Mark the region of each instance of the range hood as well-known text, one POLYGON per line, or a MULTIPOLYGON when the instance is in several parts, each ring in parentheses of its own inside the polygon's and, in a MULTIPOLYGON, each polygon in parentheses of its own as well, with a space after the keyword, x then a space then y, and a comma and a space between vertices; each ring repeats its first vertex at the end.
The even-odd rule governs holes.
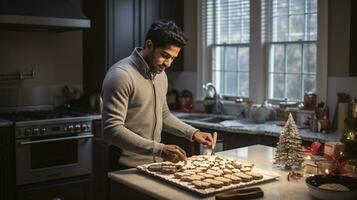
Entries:
POLYGON ((90 28, 90 20, 75 6, 68 0, 0 0, 0 29, 11 30, 46 30, 63 31, 81 29, 85 29, 90 28))

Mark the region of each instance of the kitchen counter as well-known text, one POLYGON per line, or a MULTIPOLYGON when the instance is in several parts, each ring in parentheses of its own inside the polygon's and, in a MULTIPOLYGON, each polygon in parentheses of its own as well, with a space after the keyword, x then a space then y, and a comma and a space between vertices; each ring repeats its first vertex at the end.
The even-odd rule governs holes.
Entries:
MULTIPOLYGON (((234 124, 226 126, 222 125, 222 123, 211 123, 203 122, 196 120, 180 119, 188 124, 189 124, 198 128, 204 128, 211 129, 219 131, 223 131, 231 133, 243 133, 247 134, 256 135, 256 134, 277 137, 279 137, 283 129, 283 126, 278 126, 276 121, 269 121, 265 123, 259 124, 250 122, 246 120, 240 120, 236 119, 239 125, 234 125, 234 124)), ((327 133, 313 132, 308 129, 299 129, 300 135, 303 140, 312 142, 317 140, 321 142, 340 141, 342 133, 337 133, 333 132, 327 133)), ((176 116, 179 118, 183 116, 188 115, 188 113, 172 112, 176 116)), ((93 120, 101 120, 101 115, 91 115, 93 120)), ((1 126, 1 120, 0 123, 1 126)))
MULTIPOLYGON (((182 200, 197 199, 204 199, 211 200, 215 199, 214 195, 202 197, 177 187, 169 183, 167 183, 153 177, 144 174, 135 169, 127 169, 129 170, 116 171, 108 173, 108 176, 111 181, 111 200, 126 198, 155 199, 169 200, 170 199, 174 200, 178 199, 182 200)), ((303 178, 297 181, 288 182, 286 178, 288 173, 288 171, 281 170, 272 164, 275 152, 275 148, 261 145, 255 145, 247 147, 218 152, 217 154, 223 157, 249 161, 254 162, 256 167, 263 169, 272 171, 280 175, 280 179, 278 180, 253 185, 252 187, 256 186, 260 187, 264 192, 264 197, 261 199, 288 199, 292 200, 297 199, 313 199, 309 194, 303 178)))
MULTIPOLYGON (((283 129, 283 126, 279 126, 276 121, 269 121, 265 123, 259 124, 250 122, 246 120, 235 119, 229 121, 233 122, 225 125, 221 122, 222 123, 210 123, 204 122, 197 120, 184 119, 184 117, 188 115, 192 115, 193 114, 174 112, 172 113, 179 118, 183 118, 181 120, 189 124, 198 128, 202 128, 213 129, 219 131, 223 131, 233 133, 257 134, 262 135, 277 137, 279 137, 283 129)), ((335 132, 327 133, 313 132, 308 129, 299 129, 300 135, 303 140, 310 141, 315 141, 317 140, 321 142, 335 141, 339 141, 341 137, 342 133, 333 133, 335 132)))

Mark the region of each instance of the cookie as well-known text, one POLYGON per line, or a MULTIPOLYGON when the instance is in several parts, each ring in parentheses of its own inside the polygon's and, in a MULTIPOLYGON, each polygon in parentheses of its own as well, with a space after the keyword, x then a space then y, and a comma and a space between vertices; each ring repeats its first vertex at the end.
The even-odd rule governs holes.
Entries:
POLYGON ((211 183, 202 181, 192 181, 192 183, 196 188, 201 189, 205 189, 210 187, 211 183))
POLYGON ((187 173, 191 175, 196 175, 196 171, 195 173, 192 169, 188 170, 184 170, 183 172, 187 173))
POLYGON ((223 169, 223 173, 226 174, 232 174, 232 170, 228 169, 223 169))
POLYGON ((231 170, 235 168, 232 164, 227 164, 227 166, 226 164, 227 168, 231 170))
POLYGON ((258 180, 263 178, 264 177, 260 174, 253 172, 247 172, 244 174, 246 174, 253 177, 254 180, 258 180))
POLYGON ((253 169, 249 167, 245 167, 240 169, 242 173, 243 172, 249 172, 253 169))
POLYGON ((197 173, 197 175, 202 176, 206 179, 209 178, 213 179, 215 176, 207 173, 197 173))
POLYGON ((207 170, 206 173, 213 175, 217 177, 217 176, 221 176, 223 173, 213 170, 209 169, 211 170, 207 170))
POLYGON ((181 177, 180 181, 181 179, 181 181, 190 182, 199 180, 203 180, 205 178, 202 176, 196 175, 193 175, 189 176, 185 176, 181 177))
POLYGON ((167 174, 173 174, 177 172, 177 170, 176 166, 162 166, 161 171, 162 173, 167 174))
POLYGON ((243 182, 248 182, 252 180, 254 178, 252 176, 245 174, 241 172, 239 173, 235 173, 234 175, 242 179, 243 182))
POLYGON ((232 184, 232 180, 224 177, 216 177, 213 179, 219 181, 224 182, 222 183, 226 186, 232 184))
POLYGON ((243 169, 244 167, 248 167, 253 168, 254 167, 254 163, 243 163, 242 165, 243 169))
POLYGON ((175 174, 174 172, 174 177, 179 179, 183 177, 184 176, 190 176, 190 174, 183 172, 176 172, 175 174))
POLYGON ((160 172, 162 168, 162 165, 160 164, 154 163, 156 164, 152 164, 147 167, 148 170, 154 172, 160 172))
POLYGON ((214 188, 219 188, 223 187, 224 183, 223 182, 212 179, 205 179, 202 181, 207 182, 211 184, 210 186, 214 188))
POLYGON ((233 180, 231 181, 236 184, 241 182, 242 179, 234 175, 230 174, 225 174, 223 177, 233 180))

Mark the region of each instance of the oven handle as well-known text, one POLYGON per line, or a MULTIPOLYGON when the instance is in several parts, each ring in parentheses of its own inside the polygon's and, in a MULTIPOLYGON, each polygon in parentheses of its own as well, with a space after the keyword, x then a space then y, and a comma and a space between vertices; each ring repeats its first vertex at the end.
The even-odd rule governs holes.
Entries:
POLYGON ((79 139, 88 138, 92 138, 93 136, 93 134, 89 134, 87 135, 83 135, 75 136, 65 137, 50 139, 37 140, 33 141, 29 141, 17 142, 21 145, 34 144, 38 143, 42 143, 58 141, 72 140, 79 139))

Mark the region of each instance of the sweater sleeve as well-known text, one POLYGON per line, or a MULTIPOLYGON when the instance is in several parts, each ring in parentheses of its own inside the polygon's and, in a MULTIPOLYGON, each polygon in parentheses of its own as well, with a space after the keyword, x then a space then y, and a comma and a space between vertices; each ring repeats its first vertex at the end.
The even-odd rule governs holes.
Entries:
POLYGON ((166 100, 163 106, 163 130, 174 135, 184 137, 190 141, 193 141, 193 136, 195 132, 199 131, 199 129, 197 129, 183 122, 171 113, 169 109, 166 100))
POLYGON ((131 151, 135 153, 147 155, 160 155, 162 149, 164 144, 160 143, 144 138, 125 127, 125 120, 127 112, 129 99, 132 91, 132 81, 128 72, 124 70, 119 68, 115 68, 110 70, 104 80, 102 89, 103 105, 102 119, 103 131, 104 140, 108 143, 123 149, 131 151))

